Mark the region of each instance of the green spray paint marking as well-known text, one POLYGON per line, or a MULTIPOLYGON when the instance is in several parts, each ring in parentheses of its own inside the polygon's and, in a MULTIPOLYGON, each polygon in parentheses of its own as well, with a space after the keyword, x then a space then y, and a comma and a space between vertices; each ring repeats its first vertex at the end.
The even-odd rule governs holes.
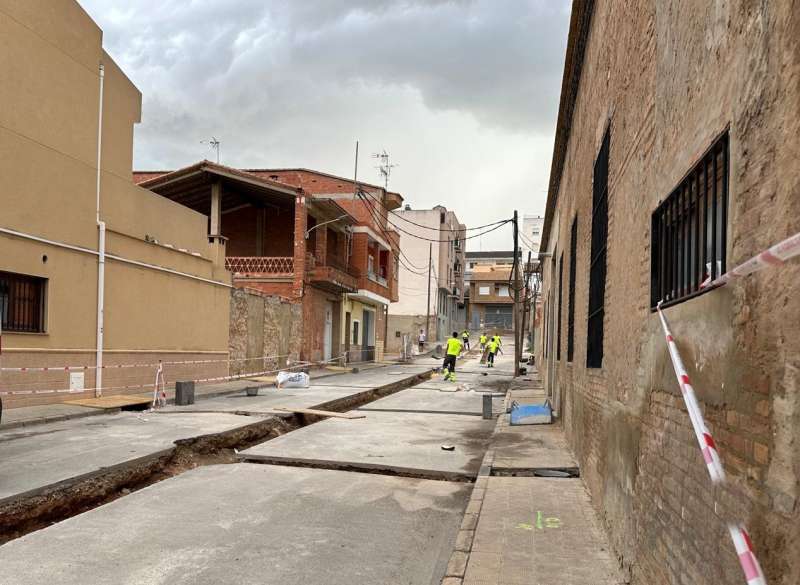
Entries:
POLYGON ((517 525, 517 528, 530 531, 535 530, 554 529, 561 528, 561 520, 556 517, 544 517, 542 511, 537 511, 535 522, 534 524, 528 523, 521 523, 517 525))

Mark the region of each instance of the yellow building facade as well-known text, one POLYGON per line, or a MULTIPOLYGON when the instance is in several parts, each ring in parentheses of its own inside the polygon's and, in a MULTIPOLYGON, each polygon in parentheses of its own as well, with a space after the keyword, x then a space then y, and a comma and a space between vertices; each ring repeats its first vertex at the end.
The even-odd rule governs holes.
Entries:
POLYGON ((64 401, 82 397, 133 392, 138 384, 152 384, 154 362, 203 361, 207 363, 165 365, 168 380, 227 374, 230 277, 224 266, 224 242, 209 240, 206 216, 132 184, 133 125, 140 120, 141 94, 102 48, 102 32, 75 1, 1 0, 0 5, 0 278, 0 314, 3 323, 0 381, 0 395, 6 407, 64 401), (85 371, 19 371, 14 369, 68 366, 87 366, 85 371), (101 224, 105 227, 105 276, 100 276, 101 224), (96 388, 98 349, 103 364, 101 389, 96 388), (98 335, 98 299, 103 298, 102 336, 98 335), (141 363, 149 365, 125 368, 114 367, 141 363), (98 279, 105 284, 99 295, 98 279))

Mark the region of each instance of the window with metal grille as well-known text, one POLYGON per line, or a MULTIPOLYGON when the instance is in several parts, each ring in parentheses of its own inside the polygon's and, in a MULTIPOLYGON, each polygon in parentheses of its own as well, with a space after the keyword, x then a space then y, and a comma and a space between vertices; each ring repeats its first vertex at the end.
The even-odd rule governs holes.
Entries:
POLYGON ((563 283, 563 251, 559 261, 559 286, 558 297, 557 328, 556 360, 561 361, 562 328, 562 317, 563 283))
POLYGON ((594 166, 593 177, 593 201, 590 266, 589 298, 587 332, 587 354, 586 363, 589 368, 602 368, 604 328, 604 298, 606 282, 606 261, 608 226, 608 177, 610 138, 610 129, 607 129, 594 166))
POLYGON ((47 280, 43 278, 7 272, 0 271, 0 316, 3 331, 14 332, 44 332, 44 300, 47 280))
POLYGON ((720 136, 664 201, 660 203, 652 215, 651 246, 651 306, 654 310, 658 302, 663 300, 665 306, 684 301, 711 289, 704 286, 726 271, 726 245, 728 184, 729 138, 727 132, 720 136))
POLYGON ((567 361, 572 363, 574 355, 574 336, 575 314, 575 295, 576 273, 577 237, 577 215, 572 222, 570 246, 569 284, 568 301, 567 351, 567 361))

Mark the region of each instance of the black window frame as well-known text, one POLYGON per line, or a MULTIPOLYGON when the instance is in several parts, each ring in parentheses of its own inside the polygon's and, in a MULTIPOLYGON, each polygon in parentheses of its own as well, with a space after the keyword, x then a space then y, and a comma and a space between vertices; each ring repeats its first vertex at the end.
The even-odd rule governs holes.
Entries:
POLYGON ((48 278, 6 271, 0 271, 0 325, 4 333, 46 333, 46 305, 48 282, 48 278))
POLYGON ((593 169, 593 181, 592 185, 593 197, 591 240, 591 251, 589 269, 589 287, 587 321, 587 345, 586 368, 601 368, 603 359, 605 302, 607 267, 608 219, 608 184, 610 153, 610 125, 606 130, 593 169))
POLYGON ((650 306, 654 312, 659 302, 665 307, 674 305, 696 297, 715 288, 707 285, 726 271, 727 253, 727 217, 729 197, 729 175, 730 141, 728 129, 714 138, 709 147, 664 200, 659 203, 651 217, 651 283, 650 306))
POLYGON ((577 214, 573 220, 571 229, 570 244, 570 259, 568 279, 569 283, 568 302, 567 346, 567 362, 573 362, 574 356, 575 310, 575 294, 577 263, 577 241, 578 219, 577 214))
POLYGON ((557 322, 556 360, 561 362, 562 329, 563 291, 563 267, 564 255, 562 251, 559 261, 558 301, 557 322))

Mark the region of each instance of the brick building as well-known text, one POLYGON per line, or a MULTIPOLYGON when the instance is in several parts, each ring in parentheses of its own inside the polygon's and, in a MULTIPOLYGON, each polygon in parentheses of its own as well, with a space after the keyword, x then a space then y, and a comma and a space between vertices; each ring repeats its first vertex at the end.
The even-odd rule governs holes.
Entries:
POLYGON ((718 288, 701 288, 700 284, 800 230, 800 13, 791 2, 574 2, 571 20, 543 236, 544 335, 537 338, 537 363, 621 563, 634 583, 714 585, 745 582, 726 528, 727 518, 746 522, 769 584, 800 583, 800 449, 800 339, 799 262, 765 271, 718 288), (674 375, 655 307, 661 300, 729 476, 727 484, 716 489, 710 482, 674 375))
POLYGON ((351 362, 382 359, 386 329, 386 315, 389 303, 397 299, 396 253, 399 239, 386 223, 387 209, 395 209, 402 204, 402 196, 371 185, 359 184, 367 195, 354 197, 355 186, 352 181, 324 173, 302 169, 235 169, 206 161, 175 171, 138 171, 133 179, 142 186, 204 214, 209 217, 209 238, 219 243, 225 251, 225 265, 233 274, 233 285, 280 297, 302 305, 302 338, 299 358, 312 361, 329 360, 345 354, 351 362))

